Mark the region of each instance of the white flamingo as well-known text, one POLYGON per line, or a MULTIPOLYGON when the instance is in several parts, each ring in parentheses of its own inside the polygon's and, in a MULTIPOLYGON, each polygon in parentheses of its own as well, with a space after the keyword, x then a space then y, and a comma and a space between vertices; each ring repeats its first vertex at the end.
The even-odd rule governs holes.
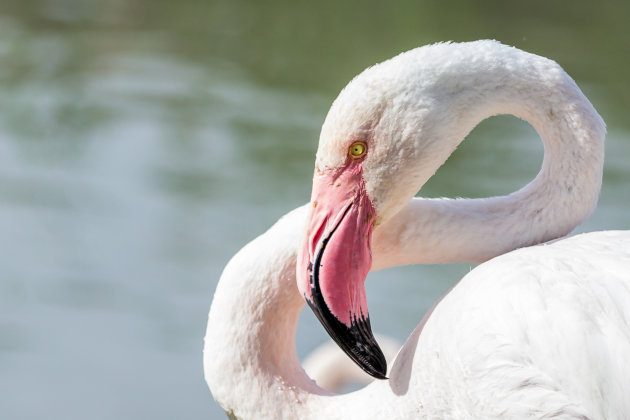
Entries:
POLYGON ((603 161, 604 123, 570 77, 553 61, 487 40, 462 44, 437 44, 412 50, 362 72, 340 93, 324 122, 317 154, 311 204, 291 212, 234 256, 222 273, 210 311, 204 351, 205 377, 214 397, 232 419, 374 419, 449 418, 630 419, 630 233, 604 232, 585 234, 541 246, 528 246, 564 236, 593 211, 599 193, 603 161), (333 395, 317 386, 302 370, 295 352, 296 323, 305 299, 340 347, 367 372, 383 379, 387 369, 369 327, 363 282, 368 270, 406 264, 455 261, 486 261, 472 271, 439 301, 406 341, 393 363, 388 377, 346 395, 333 395), (507 196, 482 199, 411 199, 476 124, 491 115, 511 113, 530 122, 542 138, 545 154, 541 171, 527 186, 507 196))

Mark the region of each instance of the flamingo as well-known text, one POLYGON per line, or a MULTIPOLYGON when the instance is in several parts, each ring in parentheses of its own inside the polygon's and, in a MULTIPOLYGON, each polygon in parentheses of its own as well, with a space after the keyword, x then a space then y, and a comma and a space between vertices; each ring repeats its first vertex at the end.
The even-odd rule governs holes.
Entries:
POLYGON ((550 242, 567 234, 594 210, 601 185, 605 124, 572 79, 554 61, 488 40, 465 43, 443 43, 416 48, 365 70, 345 87, 333 104, 323 124, 316 157, 311 202, 285 215, 274 226, 240 250, 229 262, 220 279, 210 309, 204 349, 204 374, 213 396, 231 419, 506 419, 630 419, 630 237, 627 231, 594 232, 550 242), (512 114, 529 122, 536 129, 545 147, 541 171, 528 185, 506 196, 477 199, 436 199, 412 198, 477 123, 495 114, 512 114), (371 330, 363 283, 368 272, 398 265, 454 261, 482 262, 436 303, 403 345, 389 370, 371 330), (377 380, 357 391, 337 396, 319 387, 302 369, 295 351, 296 323, 305 301, 343 351, 377 380))

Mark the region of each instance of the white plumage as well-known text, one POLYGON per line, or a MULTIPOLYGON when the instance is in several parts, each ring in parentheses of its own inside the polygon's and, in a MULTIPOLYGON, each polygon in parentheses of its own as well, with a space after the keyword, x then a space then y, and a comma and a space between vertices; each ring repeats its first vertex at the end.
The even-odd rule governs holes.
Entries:
POLYGON ((227 265, 216 290, 210 313, 204 348, 205 376, 213 395, 232 419, 358 419, 465 418, 630 419, 630 248, 629 232, 595 232, 547 244, 508 251, 565 235, 593 210, 601 182, 604 124, 572 80, 554 62, 488 40, 466 44, 441 44, 413 50, 364 72, 347 87, 333 105, 322 130, 315 171, 339 166, 349 143, 366 132, 373 141, 363 166, 367 191, 374 204, 379 224, 375 229, 372 246, 375 269, 408 263, 491 260, 474 269, 434 307, 433 312, 414 330, 394 361, 387 381, 377 381, 356 392, 334 397, 310 380, 299 365, 294 346, 297 319, 304 303, 295 286, 296 256, 310 204, 288 214, 273 227, 241 250, 227 265), (473 200, 409 200, 480 120, 496 113, 512 113, 528 120, 542 137, 546 156, 537 178, 521 190, 507 196, 473 200))

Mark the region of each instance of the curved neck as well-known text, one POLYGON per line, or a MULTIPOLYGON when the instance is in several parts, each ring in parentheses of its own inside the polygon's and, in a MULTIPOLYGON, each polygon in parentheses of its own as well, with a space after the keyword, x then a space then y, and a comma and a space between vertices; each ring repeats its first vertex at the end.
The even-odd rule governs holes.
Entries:
POLYGON ((457 261, 480 262, 517 248, 543 242, 566 235, 589 215, 595 207, 601 186, 604 152, 605 125, 595 110, 570 77, 553 61, 512 49, 513 56, 482 58, 468 62, 453 70, 459 74, 456 84, 450 77, 442 78, 423 93, 440 92, 431 98, 432 106, 421 129, 423 137, 431 136, 439 146, 436 163, 418 182, 421 187, 480 121, 498 114, 512 114, 530 123, 541 137, 544 147, 543 165, 535 179, 521 189, 507 196, 473 199, 413 199, 395 216, 374 230, 374 269, 408 264, 453 262, 457 261))
POLYGON ((295 346, 295 333, 299 314, 305 303, 298 293, 295 278, 295 264, 298 246, 302 234, 300 228, 305 224, 307 205, 288 214, 268 231, 250 243, 235 255, 225 268, 215 292, 209 315, 204 348, 204 371, 206 380, 215 398, 231 418, 305 418, 300 411, 303 405, 295 404, 296 400, 303 401, 310 395, 327 393, 315 385, 303 371, 297 357, 295 346), (290 410, 296 411, 291 416, 290 410))
POLYGON ((215 399, 232 419, 364 419, 366 411, 385 419, 394 399, 387 381, 377 381, 354 393, 331 397, 331 393, 317 386, 305 373, 297 357, 295 345, 295 334, 299 315, 305 304, 297 289, 295 270, 298 246, 302 239, 303 231, 310 203, 287 214, 266 232, 239 251, 226 266, 213 297, 204 342, 204 375, 215 399))

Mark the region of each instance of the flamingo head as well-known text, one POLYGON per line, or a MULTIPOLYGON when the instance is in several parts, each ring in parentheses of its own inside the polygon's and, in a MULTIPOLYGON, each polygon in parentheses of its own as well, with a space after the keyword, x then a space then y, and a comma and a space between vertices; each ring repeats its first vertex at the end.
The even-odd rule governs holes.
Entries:
POLYGON ((436 123, 433 109, 426 104, 431 98, 423 84, 423 66, 411 66, 409 61, 418 61, 419 48, 368 69, 354 79, 341 93, 332 106, 323 125, 317 153, 311 200, 311 210, 304 241, 300 248, 297 269, 298 289, 327 331, 348 356, 369 374, 380 379, 386 379, 386 361, 371 331, 364 282, 372 264, 371 239, 373 230, 400 210, 453 151, 439 142, 431 141, 435 134, 436 123))

